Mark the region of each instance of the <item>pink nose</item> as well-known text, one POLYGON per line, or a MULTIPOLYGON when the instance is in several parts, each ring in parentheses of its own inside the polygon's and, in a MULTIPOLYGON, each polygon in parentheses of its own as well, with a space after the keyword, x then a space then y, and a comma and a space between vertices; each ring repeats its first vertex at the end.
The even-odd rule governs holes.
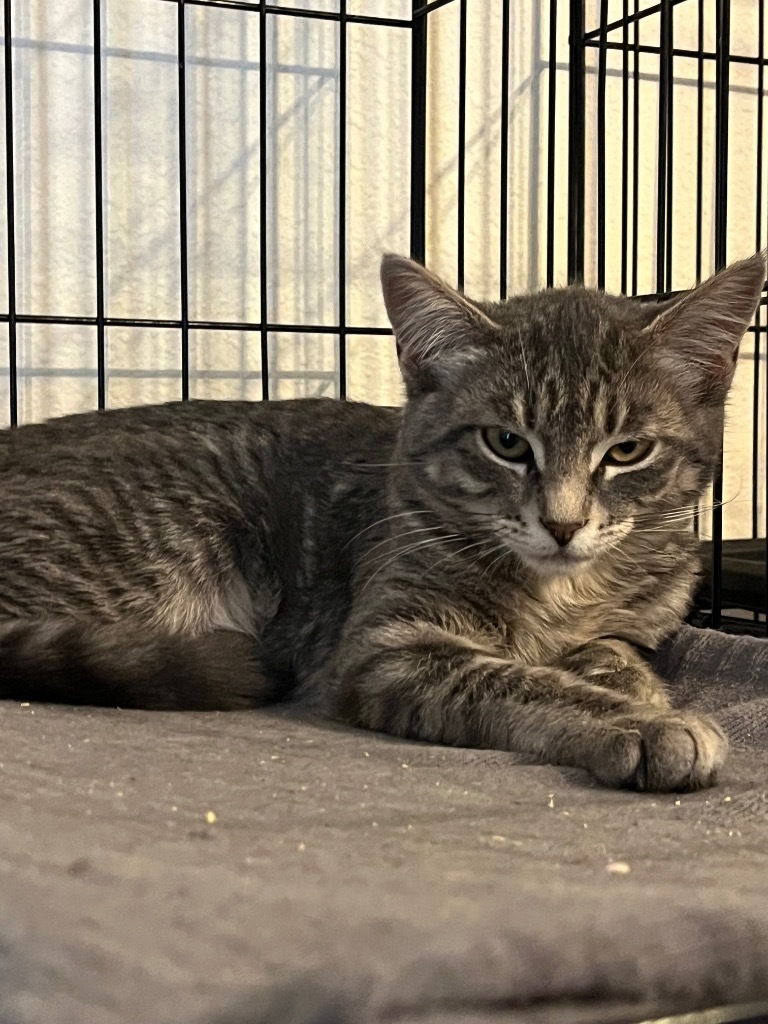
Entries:
POLYGON ((562 547, 567 545, 581 528, 586 525, 587 520, 579 522, 559 522, 541 519, 542 524, 549 531, 556 541, 558 545, 562 547))

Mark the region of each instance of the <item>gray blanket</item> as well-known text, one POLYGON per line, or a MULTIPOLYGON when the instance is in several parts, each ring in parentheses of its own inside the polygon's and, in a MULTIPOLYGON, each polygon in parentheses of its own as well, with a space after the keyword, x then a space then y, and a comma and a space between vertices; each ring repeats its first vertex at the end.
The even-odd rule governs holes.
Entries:
POLYGON ((292 711, 227 714, 172 714, 7 705, 0 707, 0 912, 0 1023, 5 1024, 314 1024, 633 1021, 675 1012, 768 999, 768 643, 685 630, 657 656, 678 700, 717 712, 735 745, 718 789, 684 796, 647 796, 599 789, 582 772, 527 764, 513 755, 413 744, 329 725, 292 711))

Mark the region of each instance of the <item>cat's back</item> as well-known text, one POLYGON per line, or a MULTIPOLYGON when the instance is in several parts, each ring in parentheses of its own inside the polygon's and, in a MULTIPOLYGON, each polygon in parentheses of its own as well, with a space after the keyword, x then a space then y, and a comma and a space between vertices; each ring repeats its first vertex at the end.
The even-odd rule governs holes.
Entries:
POLYGON ((83 413, 0 431, 0 473, 11 474, 33 470, 54 471, 64 463, 71 471, 78 462, 93 465, 95 460, 116 464, 121 456, 161 454, 165 451, 219 450, 237 448, 279 452, 282 457, 294 453, 312 460, 312 453, 334 453, 353 459, 367 456, 371 444, 378 446, 394 438, 399 420, 398 410, 330 399, 300 399, 262 402, 196 400, 83 413))
POLYGON ((399 412, 327 399, 260 403, 197 401, 85 414, 0 432, 0 617, 45 613, 132 614, 199 629, 212 622, 245 623, 259 601, 270 610, 295 577, 328 575, 343 544, 377 515, 386 471, 369 467, 386 464, 397 434, 399 412))

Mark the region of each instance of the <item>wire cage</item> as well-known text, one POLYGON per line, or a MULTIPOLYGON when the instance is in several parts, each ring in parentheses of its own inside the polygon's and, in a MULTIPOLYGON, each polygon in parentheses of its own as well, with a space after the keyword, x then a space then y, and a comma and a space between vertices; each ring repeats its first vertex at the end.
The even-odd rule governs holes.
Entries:
MULTIPOLYGON (((390 402, 398 397, 390 334, 375 281, 381 248, 409 251, 473 296, 486 299, 577 281, 648 299, 688 287, 728 261, 766 245, 764 135, 765 0, 274 0, 60 0, 3 0, 5 222, 0 229, 0 320, 8 335, 0 378, 5 423, 12 425, 65 412, 177 398, 218 397, 268 398, 312 394, 390 402), (303 301, 286 300, 286 281, 312 280, 303 301)), ((766 320, 763 306, 743 345, 723 463, 711 496, 696 521, 710 564, 691 621, 759 634, 768 631, 768 571, 766 559, 766 320)))
MULTIPOLYGON (((591 279, 601 289, 609 280, 625 294, 664 297, 699 280, 728 261, 766 246, 764 138, 765 4, 696 0, 666 0, 653 4, 602 1, 592 5, 576 0, 570 4, 569 277, 573 280, 591 279), (607 241, 613 216, 618 245, 613 254, 607 241), (590 239, 593 249, 585 242, 585 221, 594 217, 590 239)), ((730 445, 727 427, 725 454, 711 494, 711 511, 697 518, 709 569, 699 593, 692 622, 741 631, 765 634, 768 603, 765 484, 766 475, 765 320, 764 300, 742 348, 729 425, 736 419, 741 441, 730 445)))

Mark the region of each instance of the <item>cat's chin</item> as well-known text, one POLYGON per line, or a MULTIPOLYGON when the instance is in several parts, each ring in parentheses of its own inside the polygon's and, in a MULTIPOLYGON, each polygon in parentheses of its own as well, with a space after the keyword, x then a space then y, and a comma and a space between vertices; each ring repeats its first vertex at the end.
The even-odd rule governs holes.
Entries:
POLYGON ((524 565, 538 575, 547 578, 579 575, 594 559, 584 556, 577 556, 564 551, 559 551, 551 555, 533 558, 529 555, 523 559, 524 565))

